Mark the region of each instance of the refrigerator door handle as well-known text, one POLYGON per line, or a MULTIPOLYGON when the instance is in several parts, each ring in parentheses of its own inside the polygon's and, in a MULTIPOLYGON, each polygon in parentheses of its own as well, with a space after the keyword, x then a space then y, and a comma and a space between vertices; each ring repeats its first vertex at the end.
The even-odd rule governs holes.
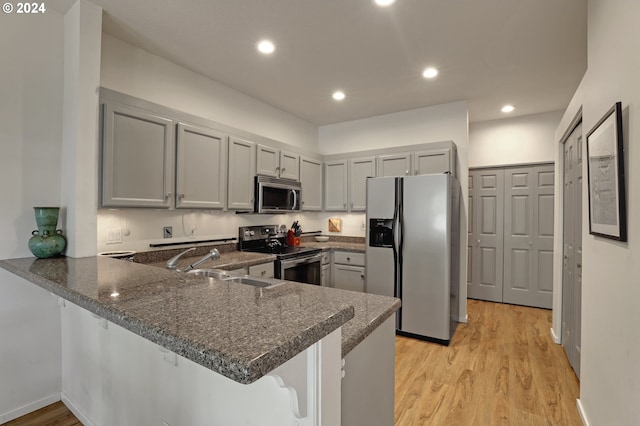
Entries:
MULTIPOLYGON (((398 298, 402 299, 402 193, 402 178, 396 178, 395 183, 395 192, 394 213, 392 225, 394 265, 394 296, 398 298)), ((396 327, 399 331, 402 327, 402 308, 400 308, 396 316, 396 327)))

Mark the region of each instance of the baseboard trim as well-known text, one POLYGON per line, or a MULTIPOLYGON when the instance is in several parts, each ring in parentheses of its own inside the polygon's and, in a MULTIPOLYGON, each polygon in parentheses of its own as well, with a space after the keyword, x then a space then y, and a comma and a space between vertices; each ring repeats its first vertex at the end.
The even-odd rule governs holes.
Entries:
POLYGON ((27 404, 23 406, 11 411, 6 413, 0 414, 0 424, 10 421, 52 404, 61 400, 61 393, 56 393, 47 396, 36 401, 27 404))
POLYGON ((576 402, 577 408, 581 419, 584 426, 590 426, 590 424, 587 418, 586 413, 580 399, 577 399, 576 402))
POLYGON ((468 315, 463 316, 465 317, 458 317, 458 322, 461 323, 468 323, 468 315))
POLYGON ((557 344, 561 344, 561 339, 555 333, 554 329, 552 328, 550 328, 550 334, 553 341, 557 344))
POLYGON ((61 400, 65 405, 75 416, 84 426, 96 426, 96 424, 91 421, 81 410, 77 408, 76 404, 73 403, 63 391, 61 394, 61 400))

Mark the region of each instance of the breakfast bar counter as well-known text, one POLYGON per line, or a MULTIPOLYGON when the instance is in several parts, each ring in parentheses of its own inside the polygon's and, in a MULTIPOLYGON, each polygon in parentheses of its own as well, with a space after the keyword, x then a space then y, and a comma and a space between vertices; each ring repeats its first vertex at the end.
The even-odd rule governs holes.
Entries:
POLYGON ((0 260, 1 267, 97 315, 239 383, 252 383, 340 327, 343 327, 342 352, 344 356, 400 307, 397 299, 291 282, 264 288, 194 276, 131 262, 101 257, 43 259, 28 258, 0 260))

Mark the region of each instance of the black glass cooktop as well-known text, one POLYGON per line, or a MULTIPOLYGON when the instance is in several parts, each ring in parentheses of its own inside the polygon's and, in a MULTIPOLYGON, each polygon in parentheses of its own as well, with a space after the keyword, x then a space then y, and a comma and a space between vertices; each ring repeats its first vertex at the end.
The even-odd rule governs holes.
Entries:
POLYGON ((271 247, 266 246, 264 247, 256 247, 245 250, 247 251, 263 253, 273 254, 278 256, 278 259, 283 259, 306 256, 315 254, 320 252, 321 249, 305 247, 280 245, 271 247))

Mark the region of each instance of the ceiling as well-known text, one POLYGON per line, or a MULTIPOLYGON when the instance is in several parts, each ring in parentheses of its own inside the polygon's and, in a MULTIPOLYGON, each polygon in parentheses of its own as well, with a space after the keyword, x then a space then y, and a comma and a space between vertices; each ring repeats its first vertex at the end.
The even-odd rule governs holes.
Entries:
MULTIPOLYGON (((470 122, 505 118, 499 110, 503 104, 512 103, 518 107, 510 116, 532 114, 565 109, 587 67, 587 0, 399 0, 388 8, 379 8, 369 0, 90 0, 103 8, 103 31, 115 36, 319 126, 467 99, 470 122), (276 44, 276 52, 269 56, 258 54, 255 43, 264 37, 276 44), (436 66, 440 72, 436 79, 426 80, 420 75, 426 66, 436 66), (339 88, 346 93, 346 99, 337 103, 330 95, 339 88)), ((48 5, 64 13, 73 0, 51 0, 48 5)))

